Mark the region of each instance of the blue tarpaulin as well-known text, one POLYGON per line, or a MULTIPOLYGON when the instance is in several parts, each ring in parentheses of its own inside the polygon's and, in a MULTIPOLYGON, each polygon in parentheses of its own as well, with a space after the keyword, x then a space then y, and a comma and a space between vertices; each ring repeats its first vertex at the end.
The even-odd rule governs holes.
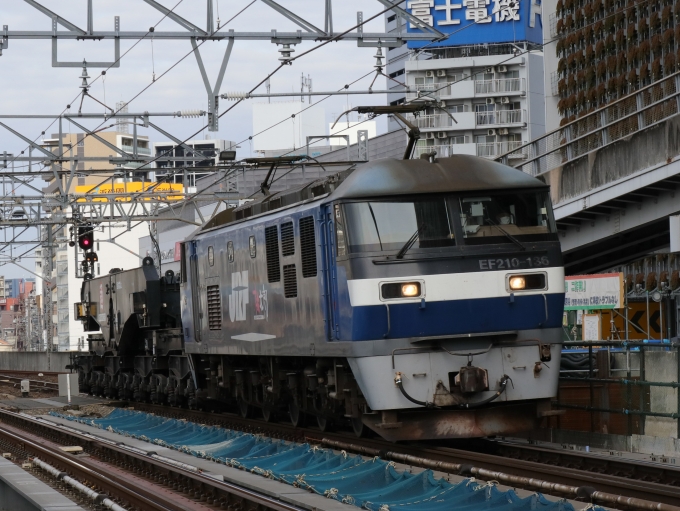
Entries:
MULTIPOLYGON (((51 413, 57 416, 127 436, 150 442, 238 468, 305 489, 348 504, 375 511, 574 511, 573 506, 564 499, 550 501, 538 493, 522 499, 513 490, 499 491, 494 484, 469 479, 453 484, 443 479, 436 479, 430 469, 414 474, 396 469, 394 463, 335 452, 306 444, 287 442, 257 435, 167 418, 130 410, 116 409, 105 418, 91 419, 51 413)), ((606 511, 594 506, 593 511, 606 511)))

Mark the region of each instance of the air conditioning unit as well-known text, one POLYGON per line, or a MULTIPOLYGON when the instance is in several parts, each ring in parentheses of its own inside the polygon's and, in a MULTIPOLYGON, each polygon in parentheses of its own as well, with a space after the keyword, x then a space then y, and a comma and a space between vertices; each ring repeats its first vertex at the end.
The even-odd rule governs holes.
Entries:
POLYGON ((502 97, 500 102, 503 104, 509 104, 510 102, 510 101, 509 97, 502 97))
POLYGON ((446 75, 446 71, 444 70, 437 70, 436 72, 436 76, 439 77, 445 77, 446 75))
POLYGON ((487 135, 490 136, 495 136, 496 134, 496 130, 494 129, 488 129, 487 131, 487 135))
POLYGON ((428 77, 434 77, 434 71, 426 71, 425 76, 428 77))
POLYGON ((442 139, 447 138, 447 133, 445 132, 437 132, 437 138, 442 139))
POLYGON ((428 139, 433 139, 435 138, 435 134, 432 132, 427 132, 425 138, 428 139))
POLYGON ((509 130, 506 128, 502 128, 498 130, 498 134, 501 135, 507 135, 509 134, 509 130))
POLYGON ((494 104, 495 102, 494 98, 486 98, 486 104, 489 105, 494 104))
POLYGON ((497 72, 499 73, 503 73, 507 72, 507 67, 505 65, 501 65, 497 67, 497 72))
POLYGON ((492 73, 494 72, 494 68, 492 67, 488 67, 490 68, 486 68, 486 73, 492 73))

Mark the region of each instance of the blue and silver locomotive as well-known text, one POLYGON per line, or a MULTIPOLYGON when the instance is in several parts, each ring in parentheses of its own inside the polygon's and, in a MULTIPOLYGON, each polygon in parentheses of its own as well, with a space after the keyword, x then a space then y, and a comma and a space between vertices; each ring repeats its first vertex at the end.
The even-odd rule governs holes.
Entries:
MULTIPOLYGON (((476 157, 460 155, 441 159, 377 160, 294 189, 268 195, 219 214, 182 244, 181 274, 142 279, 139 272, 154 273, 153 265, 87 281, 83 287, 83 321, 94 322, 86 307, 106 288, 116 290, 118 280, 133 279, 129 318, 102 300, 99 306, 119 330, 100 323, 103 335, 92 354, 79 360, 83 390, 136 398, 215 408, 218 403, 236 407, 244 417, 258 409, 267 420, 288 415, 295 425, 312 418, 321 429, 348 422, 359 435, 369 428, 388 440, 455 438, 509 434, 534 428, 540 418, 550 414, 550 400, 557 392, 565 275, 547 185, 517 169, 476 157), (151 326, 148 284, 157 280, 179 297, 178 310, 151 326)), ((168 307, 162 296, 154 302, 168 307)))

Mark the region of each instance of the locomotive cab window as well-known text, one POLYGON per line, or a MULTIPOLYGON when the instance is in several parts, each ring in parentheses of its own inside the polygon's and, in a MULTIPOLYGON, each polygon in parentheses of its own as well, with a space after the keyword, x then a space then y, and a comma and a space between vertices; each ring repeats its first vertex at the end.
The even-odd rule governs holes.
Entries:
POLYGON ((373 201, 346 203, 344 209, 347 227, 348 243, 350 252, 400 251, 406 246, 417 248, 455 247, 455 236, 450 205, 450 201, 445 198, 433 198, 413 201, 373 201))
POLYGON ((209 246, 208 249, 208 260, 209 266, 213 266, 214 264, 214 253, 213 246, 209 246))
POLYGON ((228 262, 234 262, 234 246, 232 241, 227 242, 227 254, 228 262))
POLYGON ((250 236, 249 239, 249 245, 250 257, 255 259, 256 255, 256 243, 255 236, 250 236))
POLYGON ((550 205, 546 192, 513 192, 515 193, 490 194, 482 196, 466 197, 460 198, 460 212, 462 228, 467 244, 475 244, 485 242, 512 242, 512 237, 518 236, 522 239, 539 241, 554 233, 553 221, 550 214, 550 205))

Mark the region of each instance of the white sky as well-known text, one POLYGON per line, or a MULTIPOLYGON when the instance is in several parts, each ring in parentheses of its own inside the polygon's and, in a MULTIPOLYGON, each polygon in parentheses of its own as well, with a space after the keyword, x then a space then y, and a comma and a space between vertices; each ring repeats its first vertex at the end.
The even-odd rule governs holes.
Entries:
MULTIPOLYGON (((81 68, 51 68, 51 42, 47 40, 10 40, 0 59, 0 114, 58 114, 71 102, 73 111, 77 111, 81 68)), ((271 80, 272 92, 299 91, 301 73, 311 76, 315 91, 335 90, 373 70, 375 47, 359 48, 353 41, 332 42, 279 71, 271 80)), ((154 41, 152 58, 152 42, 144 39, 122 58, 120 67, 108 70, 104 81, 100 78, 93 84, 90 94, 114 108, 117 101, 129 101, 151 82, 154 68, 156 78, 191 50, 189 41, 154 41)), ((190 55, 171 71, 157 81, 129 105, 130 111, 172 111, 196 109, 207 110, 207 94, 194 57, 190 55)), ((220 93, 249 90, 279 65, 278 47, 270 42, 236 40, 220 93)), ((94 30, 113 30, 114 15, 120 16, 121 30, 145 31, 163 18, 163 14, 141 0, 94 0, 94 30)), ((225 28, 240 31, 297 31, 296 25, 258 0, 225 28)), ((10 30, 51 30, 51 20, 22 0, 0 0, 0 25, 7 25, 10 30)), ((113 61, 113 41, 59 41, 59 61, 113 61)), ((202 132, 210 136, 240 142, 252 135, 251 104, 259 99, 246 101, 221 118, 219 133, 202 132)), ((358 11, 364 11, 364 20, 383 10, 385 6, 374 0, 334 0, 333 11, 335 32, 355 26, 358 11)), ((43 5, 81 28, 87 28, 85 0, 39 0, 43 5)), ((385 95, 333 97, 322 103, 329 122, 349 105, 385 104, 385 95)), ((324 0, 279 0, 280 4, 323 29, 324 0)), ((205 125, 206 117, 190 119, 155 119, 156 124, 178 137, 186 138, 205 125)), ((31 139, 56 132, 56 125, 48 128, 50 121, 44 120, 2 120, 7 124, 31 139)), ((214 83, 227 42, 209 42, 201 46, 202 57, 210 79, 214 83)), ((206 2, 202 0, 182 0, 174 12, 200 27, 206 26, 206 2)), ((249 4, 251 0, 214 0, 222 24, 249 4)), ((0 127, 0 152, 19 153, 27 145, 0 127)), ((0 266, 0 273, 9 277, 30 275, 13 265, 0 266)), ((363 27, 366 32, 384 32, 383 15, 363 27)), ((180 31, 185 30, 166 17, 155 31, 180 31)), ((86 97, 83 112, 104 112, 103 108, 86 97)), ((153 130, 140 128, 139 133, 157 141, 165 139, 153 130)), ((296 47, 293 55, 298 55, 319 43, 304 42, 296 47)), ((372 75, 352 87, 356 89, 368 89, 372 75)), ((132 40, 121 40, 122 55, 136 43, 132 40)), ((382 90, 386 87, 385 78, 378 78, 373 88, 382 90)), ((248 141, 241 144, 240 157, 249 155, 248 141)), ((101 73, 101 69, 88 68, 91 81, 101 73)), ((169 9, 180 0, 159 0, 169 9)), ((83 121, 91 130, 101 121, 83 121)), ((219 111, 234 104, 222 99, 219 111)), ((33 269, 33 260, 22 260, 22 264, 33 269)), ((380 119, 379 132, 384 131, 386 120, 380 119)), ((81 131, 73 125, 71 132, 81 131)), ((264 85, 257 92, 266 92, 264 85)), ((40 188, 43 182, 33 182, 40 188)))

